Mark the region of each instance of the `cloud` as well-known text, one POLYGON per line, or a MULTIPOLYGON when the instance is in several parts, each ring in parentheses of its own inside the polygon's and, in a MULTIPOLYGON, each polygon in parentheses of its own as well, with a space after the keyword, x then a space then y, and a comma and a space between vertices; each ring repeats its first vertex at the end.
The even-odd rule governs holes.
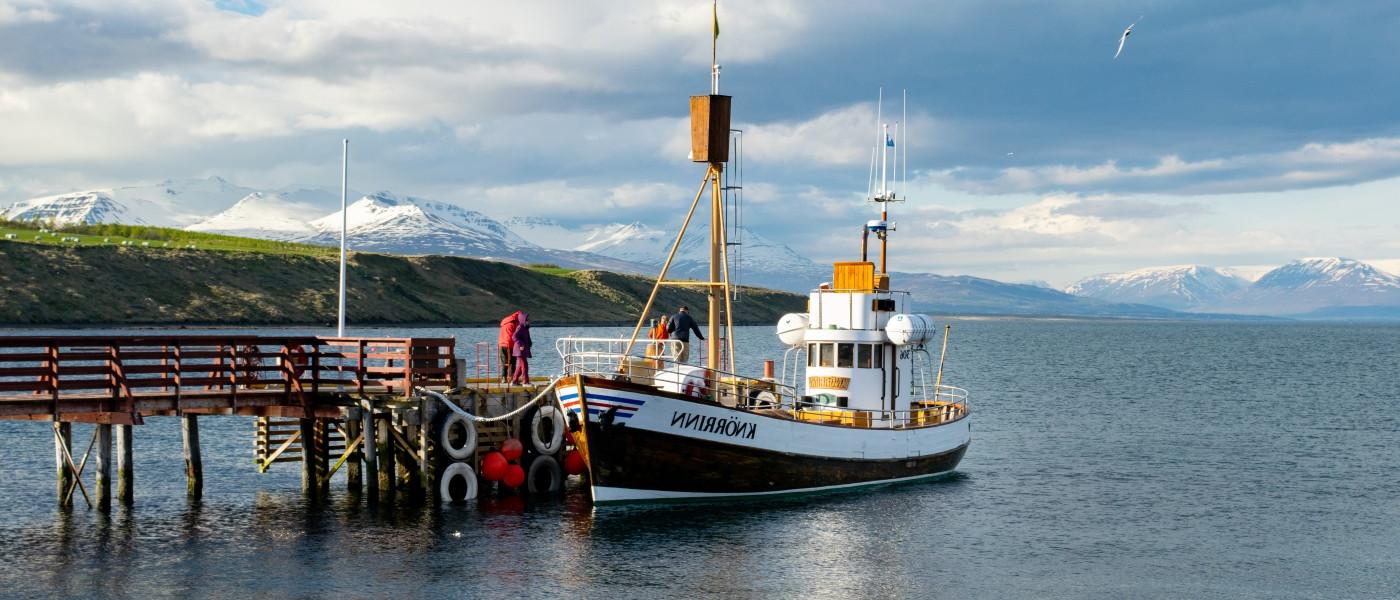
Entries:
POLYGON ((52 22, 58 18, 56 14, 43 7, 25 7, 24 5, 0 4, 0 27, 29 23, 41 23, 52 22))
POLYGON ((1163 157, 1153 166, 1123 168, 1112 160, 1090 167, 1063 165, 1006 168, 995 171, 960 168, 926 174, 928 179, 953 188, 976 193, 1046 193, 1054 191, 1131 193, 1144 192, 1189 195, 1291 190, 1361 183, 1400 175, 1400 138, 1370 138, 1334 143, 1309 143, 1289 151, 1245 155, 1188 162, 1173 154, 1163 157))
POLYGON ((693 196, 693 191, 663 182, 632 182, 608 186, 598 186, 561 180, 548 180, 522 184, 460 189, 448 194, 459 204, 475 208, 498 218, 521 216, 535 216, 552 218, 565 223, 592 223, 664 218, 684 210, 693 196))

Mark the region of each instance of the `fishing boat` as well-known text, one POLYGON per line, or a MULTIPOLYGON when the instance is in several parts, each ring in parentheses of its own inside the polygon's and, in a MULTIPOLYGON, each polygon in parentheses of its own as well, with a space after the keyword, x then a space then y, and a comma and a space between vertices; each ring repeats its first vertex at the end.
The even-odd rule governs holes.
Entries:
POLYGON ((719 66, 712 62, 710 94, 690 97, 692 161, 706 164, 705 175, 629 339, 563 338, 555 342, 564 367, 553 392, 584 462, 594 504, 749 499, 860 488, 932 478, 953 472, 971 442, 967 390, 942 383, 949 327, 943 326, 941 348, 936 364, 928 347, 938 345, 939 330, 928 316, 911 312, 911 294, 893 288, 888 269, 889 205, 905 200, 888 185, 891 152, 898 172, 897 132, 877 122, 880 183, 871 185, 869 199, 880 207, 880 218, 862 224, 859 260, 833 263, 832 278, 809 293, 807 312, 784 315, 775 332, 787 348, 780 375, 769 360, 761 377, 738 375, 733 332, 727 192, 725 169, 731 155, 730 97, 719 94, 719 66), (637 339, 660 291, 667 285, 698 286, 706 292, 708 304, 703 366, 682 362, 684 341, 637 339), (669 280, 667 272, 708 189, 710 272, 708 281, 669 280), (879 242, 879 265, 868 259, 872 235, 879 242))

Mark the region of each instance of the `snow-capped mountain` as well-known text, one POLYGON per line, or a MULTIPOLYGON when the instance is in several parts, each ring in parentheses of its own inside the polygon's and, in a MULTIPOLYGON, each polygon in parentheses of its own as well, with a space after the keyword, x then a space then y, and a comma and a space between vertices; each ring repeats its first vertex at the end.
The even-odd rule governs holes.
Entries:
POLYGON ((592 230, 585 228, 569 228, 552 219, 537 217, 512 217, 501 223, 524 239, 536 245, 547 248, 572 250, 585 242, 592 230))
MULTIPOLYGON (((547 263, 572 268, 596 268, 625 273, 637 273, 645 270, 641 266, 599 255, 541 247, 518 235, 508 227, 482 213, 453 204, 412 197, 401 197, 388 192, 380 192, 360 198, 346 208, 347 235, 354 250, 399 254, 437 254, 487 259, 517 263, 547 263)), ((342 213, 337 211, 309 223, 314 234, 296 239, 301 242, 326 245, 339 244, 342 213)))
POLYGON ((1400 288, 1400 278, 1366 263, 1351 259, 1339 258, 1307 258, 1296 260, 1265 273, 1253 286, 1256 290, 1271 290, 1290 291, 1331 289, 1364 290, 1387 293, 1400 288))
POLYGON ((200 179, 167 180, 157 184, 93 190, 41 197, 17 202, 0 213, 5 219, 51 221, 57 225, 112 223, 136 224, 171 227, 183 227, 200 221, 219 212, 255 190, 232 184, 219 177, 200 179))
POLYGON ((1293 316, 1307 318, 1400 318, 1400 277, 1361 261, 1332 257, 1300 259, 1266 271, 1252 280, 1242 275, 1251 271, 1258 274, 1259 268, 1220 269, 1195 265, 1147 268, 1125 273, 1093 276, 1069 286, 1066 293, 1116 302, 1133 302, 1180 310, 1251 315, 1293 316))
POLYGON ((1317 311, 1334 312, 1344 308, 1367 307, 1391 307, 1400 315, 1400 278, 1361 261, 1337 257, 1299 259, 1267 272, 1243 293, 1216 309, 1251 314, 1282 314, 1303 315, 1317 311))
POLYGON ((325 213, 317 205, 292 201, 277 194, 265 194, 261 192, 254 192, 244 197, 228 209, 187 227, 188 230, 267 239, 288 240, 306 239, 319 233, 311 224, 310 220, 325 213))
MULTIPOLYGON (((656 228, 637 222, 570 228, 551 220, 534 218, 514 218, 505 222, 529 239, 547 247, 591 253, 646 266, 653 271, 663 263, 675 239, 675 232, 656 228)), ((786 246, 741 227, 732 232, 734 246, 730 256, 732 275, 734 282, 797 291, 808 291, 830 274, 825 269, 786 246)), ((708 277, 709 259, 709 241, 704 228, 689 231, 677 252, 669 273, 670 277, 703 279, 708 277)))
POLYGON ((1249 284, 1247 280, 1224 273, 1212 267, 1197 265, 1180 265, 1176 266, 1152 267, 1121 273, 1095 275, 1071 284, 1064 291, 1069 294, 1114 302, 1146 304, 1179 310, 1191 310, 1214 305, 1246 288, 1249 284))
MULTIPOLYGON (((388 192, 379 192, 361 198, 348 206, 346 220, 348 236, 355 240, 355 247, 362 250, 409 254, 441 254, 490 258, 510 258, 513 251, 534 249, 534 245, 516 235, 502 224, 479 212, 466 209, 456 205, 411 197, 400 197, 388 192)), ((302 241, 332 245, 338 243, 342 219, 340 210, 308 223, 315 233, 302 241)))

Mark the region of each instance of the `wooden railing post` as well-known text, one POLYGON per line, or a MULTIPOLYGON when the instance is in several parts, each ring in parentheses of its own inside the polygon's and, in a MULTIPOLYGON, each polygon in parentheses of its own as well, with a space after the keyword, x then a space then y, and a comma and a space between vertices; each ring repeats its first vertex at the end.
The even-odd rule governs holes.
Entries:
POLYGON ((403 390, 402 394, 405 399, 412 397, 413 389, 413 353, 415 348, 412 338, 403 342, 404 346, 403 377, 403 390))
POLYGON ((366 341, 360 339, 357 345, 358 351, 356 373, 356 387, 357 393, 364 394, 365 364, 366 341))

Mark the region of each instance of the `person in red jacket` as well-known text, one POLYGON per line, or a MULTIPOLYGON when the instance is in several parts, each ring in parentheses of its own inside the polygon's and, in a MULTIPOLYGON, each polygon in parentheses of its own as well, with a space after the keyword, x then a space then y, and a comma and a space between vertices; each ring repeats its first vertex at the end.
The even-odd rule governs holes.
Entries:
POLYGON ((514 369, 511 379, 512 384, 526 385, 530 383, 528 368, 528 359, 532 357, 531 349, 532 345, 528 315, 523 312, 517 312, 518 316, 517 326, 512 335, 512 354, 515 360, 514 369))
POLYGON ((519 319, 522 313, 517 310, 501 320, 498 338, 498 352, 500 368, 500 383, 507 383, 513 374, 515 366, 515 359, 512 351, 514 342, 513 338, 519 324, 519 319))

